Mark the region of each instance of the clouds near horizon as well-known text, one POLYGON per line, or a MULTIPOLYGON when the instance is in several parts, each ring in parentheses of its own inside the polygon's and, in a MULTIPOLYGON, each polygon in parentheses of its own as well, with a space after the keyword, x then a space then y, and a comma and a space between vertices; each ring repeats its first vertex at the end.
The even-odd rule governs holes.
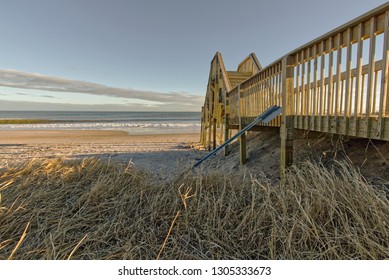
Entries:
MULTIPOLYGON (((0 86, 7 87, 31 90, 37 90, 61 93, 80 93, 114 98, 143 100, 145 104, 136 104, 139 106, 150 109, 152 108, 156 109, 169 108, 169 110, 189 110, 196 111, 200 110, 203 102, 203 97, 185 92, 173 92, 165 93, 159 92, 138 90, 129 88, 112 87, 96 83, 50 76, 35 73, 31 73, 10 69, 0 69, 0 86)), ((46 97, 55 98, 53 95, 45 95, 46 97)), ((18 93, 18 95, 28 95, 28 93, 18 93)), ((131 107, 131 104, 127 104, 126 107, 131 107)))
POLYGON ((177 110, 177 106, 172 105, 168 104, 159 105, 137 104, 126 103, 120 104, 113 104, 109 103, 105 104, 95 104, 91 105, 85 104, 46 102, 17 101, 12 100, 0 100, 0 110, 7 111, 75 111, 141 111, 181 111, 188 112, 192 111, 194 112, 199 110, 190 106, 180 106, 177 110))

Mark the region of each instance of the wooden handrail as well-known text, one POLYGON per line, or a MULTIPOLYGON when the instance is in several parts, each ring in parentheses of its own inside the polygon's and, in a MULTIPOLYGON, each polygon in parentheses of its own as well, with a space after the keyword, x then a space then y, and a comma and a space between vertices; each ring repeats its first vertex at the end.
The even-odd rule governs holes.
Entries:
POLYGON ((224 62, 222 58, 222 56, 220 52, 217 52, 216 55, 218 57, 218 61, 221 69, 223 82, 224 82, 227 92, 231 90, 231 86, 230 82, 228 78, 227 72, 225 68, 224 62))
POLYGON ((255 54, 256 53, 251 53, 238 65, 237 70, 238 71, 248 71, 244 69, 242 69, 246 63, 251 62, 252 62, 252 64, 255 68, 253 72, 253 74, 258 73, 260 70, 261 72, 262 67, 258 59, 255 54))

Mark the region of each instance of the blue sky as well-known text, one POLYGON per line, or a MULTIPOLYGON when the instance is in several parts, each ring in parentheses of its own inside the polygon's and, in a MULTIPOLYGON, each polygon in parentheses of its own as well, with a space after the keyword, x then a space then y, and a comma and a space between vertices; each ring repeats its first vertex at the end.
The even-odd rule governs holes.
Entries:
POLYGON ((307 42, 386 2, 375 0, 333 0, 319 1, 298 0, 292 1, 270 0, 241 0, 237 1, 205 0, 48 0, 2 0, 0 12, 0 110, 54 110, 197 111, 201 109, 208 79, 210 62, 216 51, 221 51, 227 70, 235 70, 240 61, 250 53, 255 52, 262 65, 266 65, 307 42))

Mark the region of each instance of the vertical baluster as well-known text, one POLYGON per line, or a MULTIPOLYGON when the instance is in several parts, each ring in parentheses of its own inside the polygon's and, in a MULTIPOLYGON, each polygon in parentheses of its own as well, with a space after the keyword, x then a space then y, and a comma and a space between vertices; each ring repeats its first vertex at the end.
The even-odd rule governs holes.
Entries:
POLYGON ((264 110, 269 107, 270 103, 270 99, 271 85, 271 72, 270 74, 271 70, 269 68, 266 72, 267 79, 266 77, 267 83, 266 100, 266 105, 264 109, 264 110))
POLYGON ((339 108, 341 96, 341 69, 342 59, 341 38, 341 34, 340 32, 337 36, 337 40, 336 44, 337 48, 337 67, 336 78, 335 99, 335 127, 333 131, 333 132, 337 133, 339 125, 338 121, 338 117, 340 113, 340 108, 339 108))
POLYGON ((349 134, 349 123, 351 115, 351 94, 352 84, 351 73, 352 51, 351 39, 352 37, 351 30, 352 29, 348 28, 347 33, 347 53, 346 58, 347 56, 346 67, 346 79, 345 98, 344 119, 344 134, 349 134))
POLYGON ((364 98, 365 92, 365 76, 366 78, 367 74, 363 74, 363 72, 362 71, 361 80, 361 95, 360 110, 360 114, 361 116, 360 121, 360 125, 362 125, 362 118, 365 116, 366 112, 366 105, 364 101, 365 97, 364 98))
POLYGON ((389 10, 385 14, 384 26, 384 30, 383 63, 381 77, 380 95, 379 112, 377 127, 377 132, 376 137, 382 139, 384 136, 384 131, 383 116, 389 114, 389 99, 388 94, 389 80, 388 82, 389 77, 388 73, 389 69, 389 17, 389 10))
POLYGON ((363 51, 363 41, 362 37, 363 27, 361 22, 358 26, 358 37, 357 54, 356 75, 355 96, 355 101, 354 99, 355 104, 354 125, 354 129, 355 129, 351 135, 356 136, 358 135, 359 125, 359 117, 362 112, 361 108, 363 91, 362 81, 363 75, 362 77, 363 51))
POLYGON ((320 83, 319 102, 319 112, 318 110, 319 118, 319 125, 318 130, 321 131, 323 126, 322 123, 322 117, 324 110, 324 99, 323 101, 324 96, 325 82, 325 62, 324 39, 320 44, 321 66, 320 64, 320 83))
POLYGON ((316 107, 318 102, 317 101, 317 83, 318 77, 317 79, 318 73, 318 67, 317 50, 317 46, 315 43, 313 50, 314 67, 313 74, 313 87, 311 97, 312 110, 311 111, 311 119, 310 128, 313 130, 317 129, 316 128, 316 121, 317 109, 316 107))
POLYGON ((308 48, 307 51, 307 77, 305 102, 306 112, 304 125, 304 129, 309 130, 309 121, 310 107, 311 109, 310 102, 310 96, 311 88, 310 84, 311 78, 310 80, 311 74, 311 55, 310 48, 308 48))
POLYGON ((262 82, 261 91, 261 97, 260 95, 261 101, 261 113, 264 112, 264 104, 265 90, 265 86, 266 82, 264 78, 265 78, 264 73, 261 73, 261 84, 262 82))
POLYGON ((253 80, 253 106, 254 104, 253 108, 253 112, 256 117, 258 115, 257 111, 258 113, 257 106, 257 94, 256 96, 257 90, 257 80, 255 77, 253 80))
MULTIPOLYGON (((274 82, 274 71, 275 69, 273 65, 269 70, 269 90, 268 103, 269 101, 267 108, 273 105, 275 101, 275 97, 274 93, 275 89, 274 82)), ((275 122, 270 122, 269 121, 268 126, 274 123, 275 122)))
MULTIPOLYGON (((296 110, 294 115, 297 116, 299 116, 301 113, 301 103, 300 99, 301 95, 300 88, 300 62, 300 53, 297 53, 296 56, 296 66, 294 67, 297 67, 295 80, 296 82, 296 92, 294 101, 296 110)), ((294 124, 297 129, 297 127, 299 128, 297 120, 299 119, 296 117, 294 119, 295 124, 294 124)))
POLYGON ((373 83, 374 79, 373 78, 375 70, 375 46, 376 38, 374 32, 375 34, 375 27, 376 21, 374 16, 370 21, 370 31, 369 33, 370 37, 369 60, 369 64, 367 82, 366 108, 366 113, 365 120, 366 128, 365 137, 369 138, 371 134, 371 124, 370 115, 372 111, 372 99, 374 95, 373 92, 373 83))
POLYGON ((331 36, 329 39, 329 59, 328 80, 328 88, 327 109, 327 132, 331 132, 331 119, 333 112, 333 62, 333 50, 334 46, 333 39, 331 36))
MULTIPOLYGON (((282 94, 282 63, 280 63, 279 66, 279 70, 278 74, 279 80, 278 79, 279 87, 278 102, 278 106, 282 106, 282 98, 281 100, 282 94)), ((278 116, 277 119, 277 126, 281 126, 281 116, 278 116)))
MULTIPOLYGON (((275 68, 274 66, 270 68, 270 76, 269 81, 270 85, 269 96, 269 103, 268 107, 273 105, 274 104, 273 101, 275 96, 274 95, 275 88, 274 87, 274 72, 275 68)), ((270 125, 269 123, 268 125, 270 125)))
POLYGON ((305 62, 305 55, 304 50, 302 51, 301 60, 302 71, 301 78, 301 101, 300 99, 301 105, 302 110, 301 108, 300 123, 299 128, 302 129, 304 128, 303 123, 303 116, 304 116, 306 112, 305 101, 305 62))
MULTIPOLYGON (((274 105, 278 105, 279 103, 280 90, 279 85, 280 87, 279 80, 279 69, 278 65, 276 65, 275 78, 275 98, 273 106, 274 105)), ((276 117, 272 122, 273 124, 273 126, 278 126, 278 122, 276 117)))
POLYGON ((376 104, 377 92, 378 72, 380 71, 375 70, 374 73, 373 89, 372 104, 372 109, 371 113, 374 115, 376 115, 376 104))

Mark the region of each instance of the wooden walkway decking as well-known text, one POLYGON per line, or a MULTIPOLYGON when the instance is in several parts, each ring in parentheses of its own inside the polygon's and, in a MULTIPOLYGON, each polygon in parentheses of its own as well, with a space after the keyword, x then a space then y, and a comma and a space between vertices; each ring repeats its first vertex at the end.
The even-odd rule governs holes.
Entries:
MULTIPOLYGON (((293 140, 294 130, 298 129, 389 141, 389 99, 388 95, 389 85, 388 77, 389 67, 389 2, 335 29, 291 52, 263 69, 255 55, 251 54, 240 63, 236 71, 227 71, 224 66, 222 56, 218 51, 212 61, 204 105, 202 111, 201 143, 210 150, 229 139, 231 130, 243 128, 270 106, 277 105, 282 107, 282 115, 265 126, 280 127, 281 143, 281 171, 293 162, 293 140)), ((245 162, 245 147, 241 152, 241 163, 245 162)), ((245 134, 240 139, 241 145, 245 146, 245 134)))

